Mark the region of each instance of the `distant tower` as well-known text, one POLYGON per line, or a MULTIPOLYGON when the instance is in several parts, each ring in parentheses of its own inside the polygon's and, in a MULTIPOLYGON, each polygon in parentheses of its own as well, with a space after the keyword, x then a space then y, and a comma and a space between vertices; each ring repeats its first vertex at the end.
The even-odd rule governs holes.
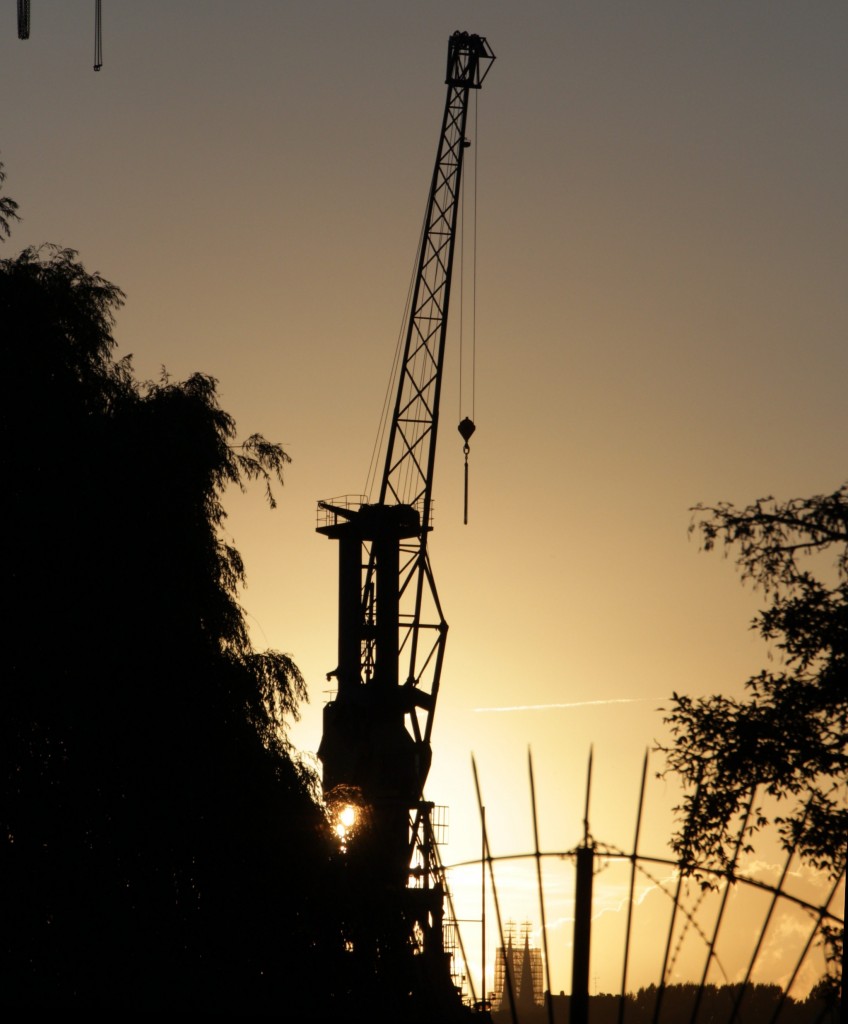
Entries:
POLYGON ((544 1005, 543 992, 543 965, 541 948, 530 945, 531 922, 526 921, 522 924, 520 941, 516 943, 516 931, 514 922, 507 921, 503 938, 507 945, 496 950, 495 970, 494 1007, 504 1010, 509 1009, 508 978, 511 984, 517 1012, 544 1005))

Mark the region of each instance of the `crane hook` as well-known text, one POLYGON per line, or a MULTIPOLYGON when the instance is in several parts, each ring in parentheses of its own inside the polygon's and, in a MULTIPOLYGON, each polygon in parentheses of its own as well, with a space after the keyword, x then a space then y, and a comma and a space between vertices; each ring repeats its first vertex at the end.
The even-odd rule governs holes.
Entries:
POLYGON ((465 457, 464 474, 464 524, 467 525, 468 521, 468 456, 470 452, 469 441, 476 429, 475 425, 469 417, 465 417, 458 425, 458 430, 464 441, 463 452, 465 457))

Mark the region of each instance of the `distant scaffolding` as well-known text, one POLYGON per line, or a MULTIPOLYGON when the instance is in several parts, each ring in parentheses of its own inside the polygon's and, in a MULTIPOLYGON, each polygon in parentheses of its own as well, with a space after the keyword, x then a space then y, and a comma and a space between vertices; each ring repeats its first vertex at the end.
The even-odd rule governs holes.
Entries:
POLYGON ((494 1008, 508 1010, 510 1005, 507 986, 507 976, 510 980, 517 1010, 544 1005, 543 990, 543 964, 541 948, 530 945, 531 922, 526 921, 522 924, 520 939, 516 940, 516 927, 514 921, 507 921, 504 932, 505 947, 499 947, 496 952, 494 988, 494 1008))

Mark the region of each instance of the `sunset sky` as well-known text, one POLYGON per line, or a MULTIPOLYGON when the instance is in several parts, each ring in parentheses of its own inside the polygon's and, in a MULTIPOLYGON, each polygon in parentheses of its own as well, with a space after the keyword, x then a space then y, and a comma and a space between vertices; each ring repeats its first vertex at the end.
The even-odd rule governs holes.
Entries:
MULTIPOLYGON (((436 723, 428 798, 451 807, 447 864, 480 855, 470 755, 476 756, 495 854, 526 853, 532 845, 526 750, 534 755, 543 849, 564 852, 580 841, 588 751, 595 751, 590 827, 599 842, 630 849, 643 751, 666 736, 659 709, 673 692, 738 694, 768 653, 748 627, 759 602, 720 555, 703 555, 687 532, 693 504, 829 493, 847 479, 848 272, 848 7, 843 1, 738 3, 347 0, 103 4, 103 70, 92 72, 94 5, 86 0, 33 0, 31 40, 17 40, 14 3, 4 3, 0 25, 0 155, 23 218, 0 255, 49 240, 69 247, 128 294, 116 328, 120 356, 131 352, 138 376, 212 374, 243 435, 259 430, 293 457, 277 511, 267 510, 260 489, 228 495, 228 533, 246 560, 245 604, 255 643, 291 653, 307 679, 312 699, 290 736, 302 752, 316 751, 336 648, 336 548, 314 532, 316 499, 362 491, 413 264, 443 109, 446 42, 454 28, 485 35, 498 58, 479 96, 477 159, 477 358, 469 526, 462 525, 462 461, 458 383, 459 292, 455 292, 436 481, 431 559, 450 632, 436 723)), ((651 779, 644 851, 666 856, 675 786, 651 779)), ((559 932, 553 990, 570 985, 570 903, 552 879, 550 916, 559 932)), ((503 874, 505 916, 540 919, 517 866, 503 874)), ((598 879, 600 913, 621 919, 621 885, 612 868, 598 879)), ((477 877, 455 876, 463 917, 479 916, 477 877)), ((598 991, 619 986, 619 960, 594 959, 598 991)), ((635 981, 658 981, 661 940, 635 981)), ((773 848, 759 862, 765 878, 782 861, 773 848)), ((786 976, 776 957, 770 980, 786 976)))

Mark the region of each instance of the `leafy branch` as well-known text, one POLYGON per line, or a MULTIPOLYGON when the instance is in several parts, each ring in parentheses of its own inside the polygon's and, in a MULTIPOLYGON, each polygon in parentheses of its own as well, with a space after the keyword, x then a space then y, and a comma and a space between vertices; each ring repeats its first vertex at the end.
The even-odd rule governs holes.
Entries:
MULTIPOLYGON (((20 217, 18 213, 18 203, 9 197, 0 195, 0 239, 4 236, 6 238, 10 237, 11 231, 11 226, 10 221, 19 221, 20 217)), ((6 178, 6 174, 4 168, 4 164, 0 160, 0 187, 1 189, 6 178)))

